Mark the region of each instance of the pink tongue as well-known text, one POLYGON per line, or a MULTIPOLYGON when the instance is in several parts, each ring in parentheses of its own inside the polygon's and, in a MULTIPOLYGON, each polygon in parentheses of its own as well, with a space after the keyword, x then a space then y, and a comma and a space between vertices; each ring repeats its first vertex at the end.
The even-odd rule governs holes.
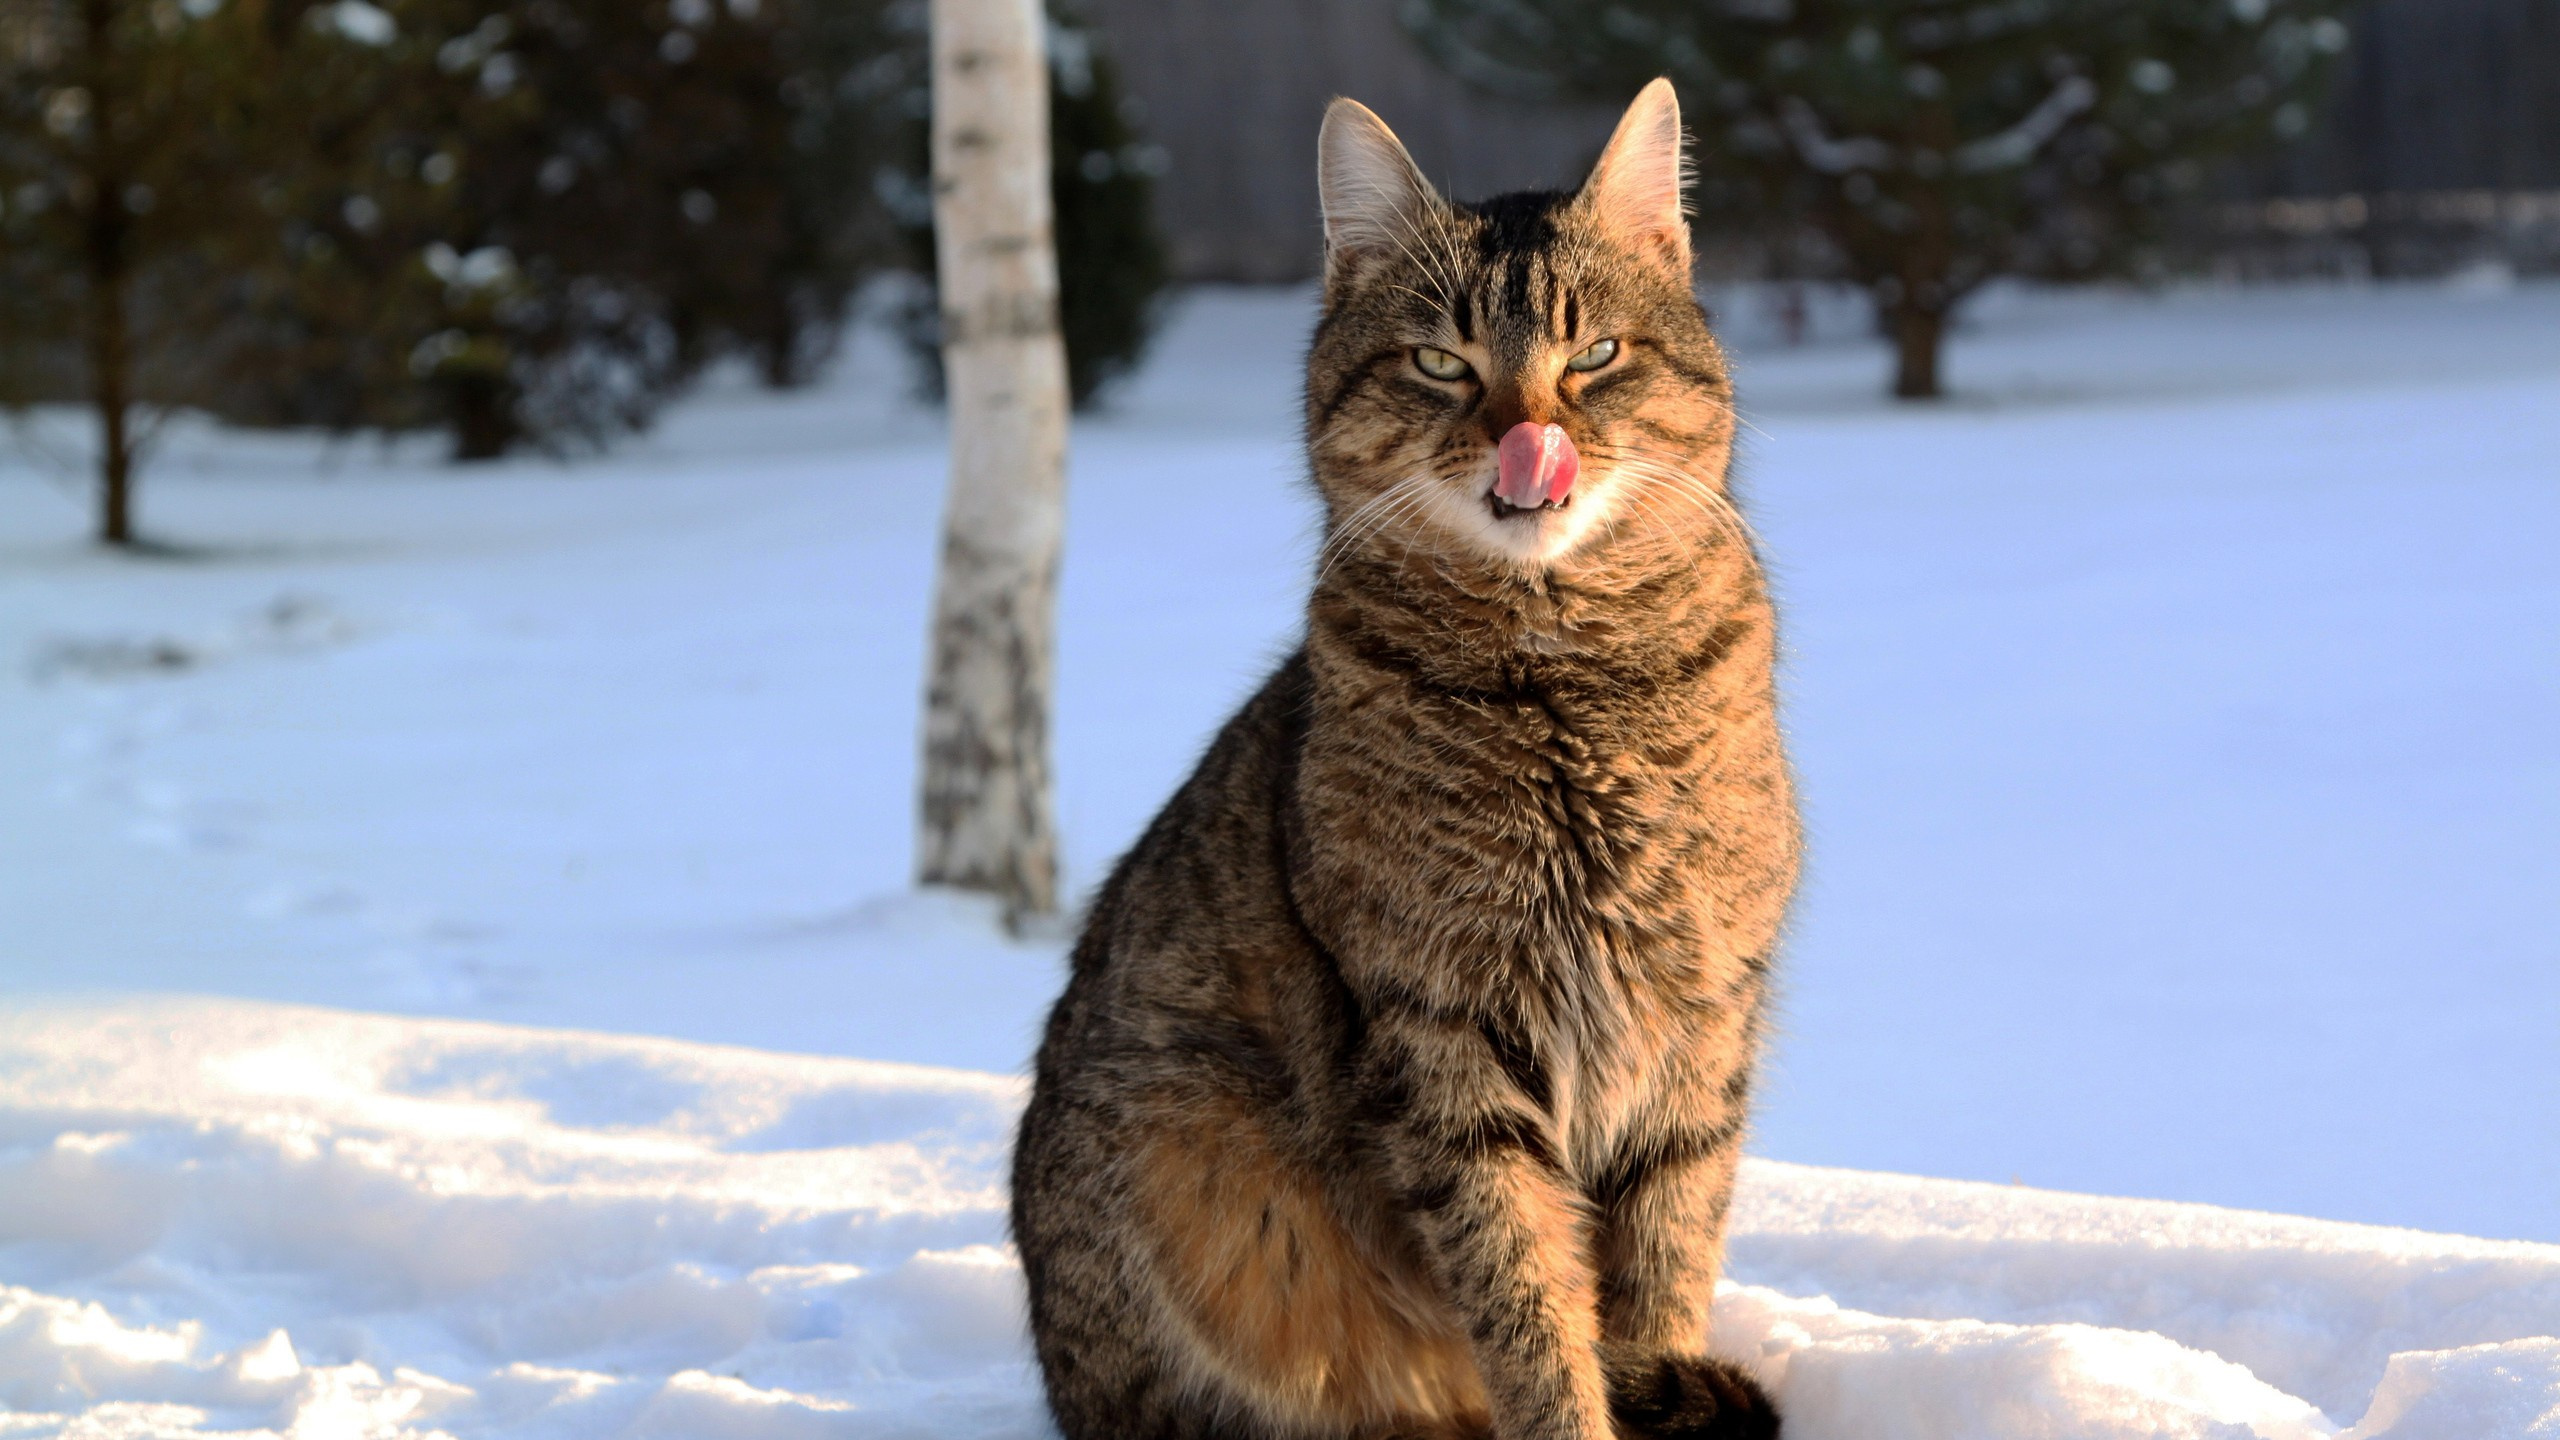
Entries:
POLYGON ((1578 455, 1567 433, 1558 425, 1524 421, 1514 426, 1502 439, 1498 448, 1499 476, 1494 494, 1515 508, 1530 509, 1564 500, 1578 474, 1578 455))

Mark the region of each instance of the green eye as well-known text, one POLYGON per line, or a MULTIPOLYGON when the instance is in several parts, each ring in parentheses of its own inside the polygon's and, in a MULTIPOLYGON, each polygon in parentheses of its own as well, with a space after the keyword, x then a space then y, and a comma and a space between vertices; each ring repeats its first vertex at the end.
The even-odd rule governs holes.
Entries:
POLYGON ((1444 381, 1457 381, 1468 377, 1472 371, 1467 362, 1453 353, 1431 346, 1419 346, 1414 351, 1414 362, 1422 372, 1433 379, 1444 381))
POLYGON ((1619 350, 1619 342, 1613 338, 1604 338, 1593 343, 1567 360, 1566 367, 1569 371, 1582 372, 1594 371, 1607 365, 1615 358, 1619 350))

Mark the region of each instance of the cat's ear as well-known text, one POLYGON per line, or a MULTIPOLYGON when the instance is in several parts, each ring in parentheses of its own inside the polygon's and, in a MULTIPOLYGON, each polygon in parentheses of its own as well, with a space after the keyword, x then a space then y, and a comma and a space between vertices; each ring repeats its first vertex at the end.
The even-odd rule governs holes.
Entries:
POLYGON ((1348 98, 1335 98, 1326 111, 1319 137, 1319 186, 1325 238, 1325 272, 1329 289, 1367 261, 1414 247, 1416 224, 1435 218, 1443 202, 1388 126, 1370 109, 1348 98))
POLYGON ((1690 237, 1682 206, 1686 174, 1679 106, 1670 81, 1659 77, 1643 88, 1624 114, 1579 195, 1578 202, 1604 230, 1671 266, 1685 283, 1690 272, 1690 237))

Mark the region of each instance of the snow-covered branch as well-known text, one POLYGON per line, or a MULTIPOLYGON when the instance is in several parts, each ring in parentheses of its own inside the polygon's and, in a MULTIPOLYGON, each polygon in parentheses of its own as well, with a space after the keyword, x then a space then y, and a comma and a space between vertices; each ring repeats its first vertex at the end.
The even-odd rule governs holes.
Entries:
POLYGON ((2097 87, 2084 76, 2074 75, 2062 80, 2053 91, 2021 120, 1999 132, 1956 148, 1952 161, 1957 172, 1971 174, 2024 165, 2063 131, 2073 118, 2095 106, 2097 87))
POLYGON ((1886 142, 1872 137, 1834 138, 1827 133, 1812 106, 1800 98, 1790 97, 1780 107, 1779 119, 1792 145, 1809 166, 1824 174, 1843 174, 1856 170, 1889 168, 1895 157, 1895 148, 1886 142))

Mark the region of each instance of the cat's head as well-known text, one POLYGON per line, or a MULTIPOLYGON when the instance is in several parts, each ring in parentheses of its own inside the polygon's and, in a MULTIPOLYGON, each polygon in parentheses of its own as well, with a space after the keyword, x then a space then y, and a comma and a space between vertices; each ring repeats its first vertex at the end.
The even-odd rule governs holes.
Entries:
POLYGON ((1675 549, 1719 508, 1733 421, 1726 364, 1692 292, 1679 112, 1670 84, 1657 79, 1636 98, 1579 191, 1516 193, 1473 205, 1447 201, 1427 182, 1386 124, 1359 103, 1338 98, 1326 115, 1319 145, 1326 252, 1325 311, 1309 357, 1308 428, 1316 480, 1329 510, 1327 556, 1384 544, 1525 574, 1567 571, 1675 549))

